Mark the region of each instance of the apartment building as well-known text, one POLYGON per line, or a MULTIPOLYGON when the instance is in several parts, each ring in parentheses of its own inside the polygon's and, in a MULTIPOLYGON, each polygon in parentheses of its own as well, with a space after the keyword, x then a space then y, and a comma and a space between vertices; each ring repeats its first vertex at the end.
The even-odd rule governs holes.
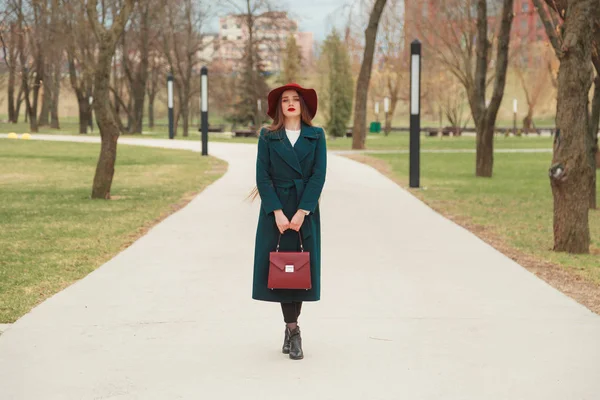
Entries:
MULTIPOLYGON (((290 34, 294 36, 301 50, 303 61, 312 62, 313 44, 313 34, 309 32, 299 32, 297 22, 289 18, 287 12, 265 12, 257 17, 252 34, 258 45, 259 55, 262 61, 262 68, 269 73, 275 73, 281 70, 283 60, 282 56, 286 46, 287 39, 290 34)), ((231 14, 220 18, 218 39, 219 43, 217 55, 222 62, 234 68, 238 66, 248 42, 249 32, 248 25, 243 14, 231 14)))

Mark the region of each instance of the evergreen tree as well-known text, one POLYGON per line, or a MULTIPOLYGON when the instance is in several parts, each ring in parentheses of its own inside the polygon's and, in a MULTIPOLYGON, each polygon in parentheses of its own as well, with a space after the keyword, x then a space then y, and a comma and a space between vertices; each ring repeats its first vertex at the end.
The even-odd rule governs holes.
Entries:
POLYGON ((242 60, 243 69, 239 72, 239 76, 237 86, 237 100, 233 111, 231 120, 242 125, 250 125, 253 129, 257 129, 263 122, 266 107, 265 100, 269 89, 265 77, 261 59, 256 45, 252 46, 248 44, 242 60), (260 113, 258 110, 257 100, 262 100, 260 113))
POLYGON ((329 35, 323 44, 322 48, 321 71, 323 80, 321 90, 323 94, 322 98, 326 103, 325 107, 326 113, 326 131, 331 135, 337 137, 343 137, 346 132, 347 125, 350 119, 352 111, 353 95, 353 83, 350 59, 348 52, 342 42, 338 32, 334 29, 329 35))
POLYGON ((302 59, 301 55, 300 50, 294 37, 291 33, 288 37, 286 44, 286 48, 283 63, 283 71, 281 77, 281 83, 286 84, 292 82, 298 82, 300 75, 300 71, 302 59))

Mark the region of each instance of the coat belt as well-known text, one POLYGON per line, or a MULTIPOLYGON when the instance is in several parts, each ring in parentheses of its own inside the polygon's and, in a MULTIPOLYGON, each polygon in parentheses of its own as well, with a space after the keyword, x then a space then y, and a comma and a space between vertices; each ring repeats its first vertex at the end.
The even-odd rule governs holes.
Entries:
MULTIPOLYGON (((275 187, 287 189, 294 188, 296 189, 297 196, 298 202, 301 199, 306 185, 310 179, 283 179, 274 177, 272 180, 273 184, 275 187)), ((311 226, 311 218, 309 218, 310 215, 305 218, 300 230, 304 239, 306 239, 311 236, 312 231, 311 226)))

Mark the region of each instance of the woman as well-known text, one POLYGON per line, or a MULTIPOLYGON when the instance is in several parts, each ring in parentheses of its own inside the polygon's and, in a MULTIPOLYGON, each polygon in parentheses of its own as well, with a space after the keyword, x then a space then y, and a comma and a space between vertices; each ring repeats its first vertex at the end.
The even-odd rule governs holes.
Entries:
POLYGON ((303 301, 320 301, 320 222, 319 199, 325 182, 327 158, 325 134, 322 128, 312 126, 312 120, 316 114, 318 102, 315 90, 303 88, 296 84, 288 84, 272 90, 268 96, 268 115, 274 120, 270 126, 262 128, 259 136, 256 169, 256 187, 254 197, 260 194, 261 206, 256 235, 252 299, 280 303, 284 321, 286 325, 282 352, 294 360, 303 359, 302 341, 298 321, 303 301), (275 250, 279 239, 280 243, 279 251, 300 251, 300 234, 304 250, 310 253, 312 288, 308 290, 278 289, 271 290, 267 286, 269 266, 269 253, 275 250))

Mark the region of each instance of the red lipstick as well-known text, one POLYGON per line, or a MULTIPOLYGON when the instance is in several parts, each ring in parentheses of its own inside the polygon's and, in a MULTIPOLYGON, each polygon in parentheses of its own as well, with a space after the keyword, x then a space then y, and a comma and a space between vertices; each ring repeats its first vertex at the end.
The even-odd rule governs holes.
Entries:
POLYGON ((289 109, 288 107, 288 111, 292 112, 296 110, 295 109, 294 107, 290 107, 289 109))

